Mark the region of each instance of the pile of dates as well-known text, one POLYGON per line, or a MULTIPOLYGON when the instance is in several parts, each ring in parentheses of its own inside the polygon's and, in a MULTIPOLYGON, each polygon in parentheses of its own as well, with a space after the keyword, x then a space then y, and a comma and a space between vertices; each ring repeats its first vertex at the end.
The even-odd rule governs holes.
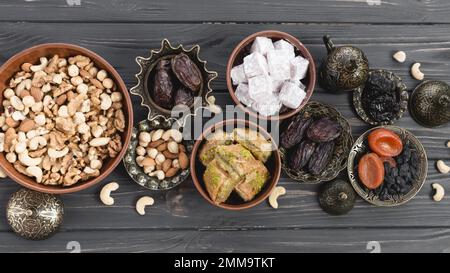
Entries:
POLYGON ((281 146, 287 150, 289 155, 289 167, 294 170, 298 171, 302 170, 314 175, 320 174, 325 168, 330 161, 334 152, 335 140, 340 136, 342 129, 340 125, 335 121, 326 117, 315 119, 311 117, 305 117, 298 114, 290 123, 281 135, 281 146))
POLYGON ((189 56, 183 53, 181 53, 169 59, 162 59, 157 63, 153 83, 153 90, 151 90, 151 96, 155 103, 161 107, 166 109, 170 109, 177 105, 181 104, 190 106, 194 100, 194 94, 198 93, 201 87, 203 79, 200 71, 197 65, 191 60, 189 56))

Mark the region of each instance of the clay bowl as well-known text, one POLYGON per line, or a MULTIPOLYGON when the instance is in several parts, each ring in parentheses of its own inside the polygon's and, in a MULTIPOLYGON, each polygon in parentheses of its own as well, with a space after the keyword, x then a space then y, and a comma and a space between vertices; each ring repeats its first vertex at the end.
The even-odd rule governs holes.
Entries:
MULTIPOLYGON (((110 159, 104 161, 100 176, 90 179, 86 181, 77 183, 69 187, 53 186, 38 184, 35 180, 16 171, 12 164, 7 161, 4 153, 0 153, 0 164, 9 177, 21 185, 34 190, 46 193, 57 194, 71 193, 86 189, 96 184, 108 176, 120 162, 129 144, 133 125, 133 113, 131 100, 124 82, 116 70, 104 59, 95 53, 85 48, 70 44, 58 43, 50 43, 35 46, 27 49, 15 55, 0 67, 0 90, 2 91, 9 85, 9 80, 16 72, 20 71, 20 65, 26 62, 31 63, 39 63, 39 57, 50 57, 57 53, 61 57, 68 57, 78 55, 83 55, 89 57, 99 69, 104 69, 114 81, 117 86, 117 91, 121 92, 123 96, 123 111, 125 115, 126 127, 123 133, 121 134, 123 147, 117 157, 110 159)), ((0 91, 0 101, 3 101, 3 93, 0 91)), ((4 111, 2 106, 0 111, 4 111)))
POLYGON ((427 175, 427 171, 428 165, 426 151, 418 139, 410 132, 400 127, 395 126, 385 125, 386 126, 381 126, 370 129, 361 135, 355 142, 349 153, 347 169, 349 179, 354 189, 364 200, 376 206, 391 207, 404 204, 413 198, 420 190, 424 185, 427 175), (374 130, 379 129, 380 128, 384 128, 398 134, 404 144, 408 141, 411 145, 412 149, 415 150, 418 156, 418 161, 417 166, 419 169, 417 177, 412 184, 412 188, 406 193, 393 195, 384 200, 381 200, 374 190, 370 190, 362 184, 357 173, 357 165, 361 157, 370 151, 367 139, 368 135, 374 130))
POLYGON ((190 169, 194 184, 201 196, 211 204, 218 207, 229 210, 241 210, 253 207, 264 201, 269 195, 278 182, 281 172, 281 161, 280 154, 273 139, 265 129, 258 125, 246 120, 230 119, 218 123, 204 130, 194 145, 190 160, 190 169), (203 175, 205 168, 199 160, 198 155, 199 150, 206 141, 206 137, 217 129, 221 129, 224 131, 229 132, 238 127, 256 130, 273 143, 273 151, 271 156, 265 164, 270 173, 271 177, 266 183, 260 193, 252 200, 248 202, 243 201, 234 191, 225 203, 217 204, 212 201, 206 189, 203 179, 203 175))
POLYGON ((273 30, 268 30, 255 33, 242 40, 234 49, 229 57, 226 69, 226 81, 228 90, 235 104, 239 106, 243 111, 255 117, 256 117, 268 120, 283 120, 293 116, 303 108, 309 100, 314 90, 316 79, 316 72, 315 63, 313 58, 309 51, 298 39, 287 33, 273 30), (251 45, 256 38, 261 36, 271 38, 274 42, 278 40, 283 39, 294 45, 296 55, 300 55, 309 60, 309 66, 307 76, 302 81, 306 87, 306 96, 300 106, 296 109, 291 109, 273 116, 266 116, 260 115, 255 111, 249 107, 247 107, 240 102, 235 95, 235 85, 233 85, 231 77, 231 69, 235 66, 243 63, 243 58, 248 55, 251 45))

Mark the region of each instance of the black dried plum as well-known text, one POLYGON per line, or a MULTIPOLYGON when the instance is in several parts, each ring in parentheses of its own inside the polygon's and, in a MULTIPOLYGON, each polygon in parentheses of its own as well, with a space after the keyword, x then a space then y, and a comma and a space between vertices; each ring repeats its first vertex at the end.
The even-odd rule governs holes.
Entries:
POLYGON ((310 118, 305 118, 302 116, 298 115, 291 121, 286 129, 282 132, 281 137, 281 146, 287 149, 288 149, 294 146, 300 142, 303 138, 306 131, 310 125, 312 121, 310 118))
POLYGON ((309 127, 306 133, 308 138, 313 141, 320 143, 324 142, 328 142, 335 139, 340 135, 342 128, 337 122, 332 120, 328 118, 321 118, 314 121, 309 127))
POLYGON ((292 169, 299 170, 306 166, 315 150, 316 146, 317 145, 313 142, 309 140, 305 140, 303 141, 302 141, 291 155, 290 160, 290 166, 292 169))
POLYGON ((179 105, 180 104, 189 106, 193 104, 194 100, 194 96, 190 90, 183 86, 180 86, 175 93, 174 101, 175 105, 179 105))
POLYGON ((311 157, 308 164, 308 169, 311 174, 316 175, 320 174, 325 168, 331 159, 333 155, 335 145, 333 141, 328 141, 330 142, 321 143, 318 145, 315 151, 311 157))
POLYGON ((158 106, 168 109, 170 109, 173 107, 173 91, 174 93, 173 81, 170 70, 170 60, 161 60, 156 66, 156 72, 154 80, 153 99, 158 106))

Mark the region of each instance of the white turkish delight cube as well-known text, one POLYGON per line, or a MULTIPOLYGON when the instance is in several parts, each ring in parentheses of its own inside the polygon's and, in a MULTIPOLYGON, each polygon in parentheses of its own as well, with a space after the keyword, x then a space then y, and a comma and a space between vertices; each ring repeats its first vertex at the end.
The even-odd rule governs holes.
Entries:
POLYGON ((295 57, 295 53, 294 46, 286 40, 280 39, 274 43, 274 49, 277 50, 285 50, 289 52, 289 55, 290 59, 296 58, 295 57))
POLYGON ((234 85, 238 85, 241 83, 247 83, 248 81, 246 75, 245 76, 244 65, 242 64, 237 66, 236 66, 231 69, 231 77, 234 85))
POLYGON ((248 88, 248 92, 251 99, 256 102, 262 101, 266 100, 267 96, 272 95, 273 85, 271 77, 267 75, 260 75, 262 76, 257 76, 249 79, 248 88))
POLYGON ((244 83, 240 83, 237 87, 235 91, 235 95, 241 103, 245 104, 245 105, 250 107, 253 101, 250 97, 249 94, 249 88, 248 84, 244 83))
POLYGON ((290 79, 291 75, 289 55, 289 52, 284 50, 272 50, 267 53, 267 60, 269 71, 270 76, 274 79, 279 80, 286 80, 290 79))
POLYGON ((293 59, 290 62, 291 73, 290 78, 293 81, 298 81, 304 79, 307 73, 309 65, 309 61, 301 56, 298 56, 293 59))
POLYGON ((245 57, 244 58, 244 71, 247 78, 248 79, 257 76, 264 75, 268 75, 268 67, 266 59, 263 55, 257 52, 255 52, 245 57))
POLYGON ((257 52, 265 56, 270 50, 274 50, 274 46, 271 39, 266 37, 256 37, 251 47, 250 52, 252 53, 257 52))
POLYGON ((294 109, 298 108, 304 99, 306 95, 306 92, 300 88, 297 84, 287 81, 289 82, 285 82, 281 90, 279 95, 279 99, 283 105, 284 105, 289 108, 294 109))
POLYGON ((281 92, 280 91, 285 81, 284 80, 280 80, 272 79, 273 91, 275 93, 281 92))
POLYGON ((267 96, 265 100, 256 102, 254 102, 251 107, 261 115, 266 116, 272 116, 276 114, 280 111, 282 105, 277 95, 276 94, 272 94, 267 96))

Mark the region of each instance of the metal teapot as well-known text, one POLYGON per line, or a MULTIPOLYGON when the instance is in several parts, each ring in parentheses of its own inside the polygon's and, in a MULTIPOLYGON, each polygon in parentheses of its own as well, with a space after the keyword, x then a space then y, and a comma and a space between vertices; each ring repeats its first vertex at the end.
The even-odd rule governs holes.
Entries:
POLYGON ((319 78, 323 87, 331 91, 350 91, 362 85, 367 79, 369 71, 369 65, 367 57, 362 50, 356 47, 348 45, 345 46, 335 47, 329 36, 325 35, 323 39, 328 52, 327 56, 322 63, 319 72, 319 78))

